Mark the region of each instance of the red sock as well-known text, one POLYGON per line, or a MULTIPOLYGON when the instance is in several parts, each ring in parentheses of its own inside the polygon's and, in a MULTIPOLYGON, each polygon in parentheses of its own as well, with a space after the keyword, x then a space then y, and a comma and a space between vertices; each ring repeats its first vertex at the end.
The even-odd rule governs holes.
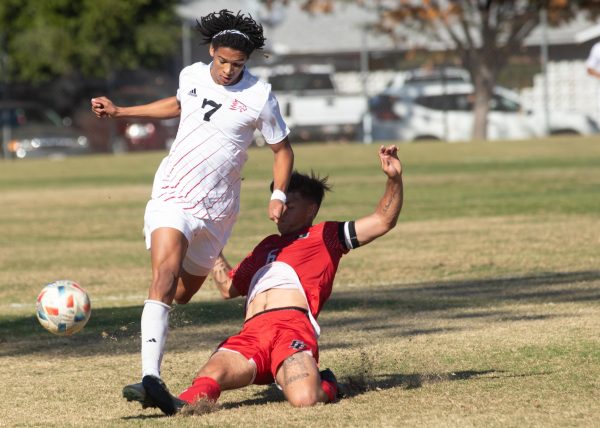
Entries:
POLYGON ((328 397, 329 398, 329 402, 334 402, 336 398, 337 392, 337 388, 336 384, 322 379, 321 383, 321 387, 328 397))
POLYGON ((189 403, 193 403, 202 398, 205 398, 211 401, 217 401, 221 393, 221 389, 218 383, 213 379, 209 377, 198 377, 192 382, 192 386, 189 387, 179 395, 180 399, 189 403))

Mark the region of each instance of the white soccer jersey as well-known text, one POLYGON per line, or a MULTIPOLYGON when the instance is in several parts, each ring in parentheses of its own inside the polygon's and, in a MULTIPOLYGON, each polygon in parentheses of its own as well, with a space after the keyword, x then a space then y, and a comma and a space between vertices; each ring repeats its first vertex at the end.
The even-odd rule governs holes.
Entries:
POLYGON ((155 177, 152 197, 177 206, 196 217, 205 219, 218 220, 236 215, 239 209, 239 197, 241 185, 241 170, 247 159, 247 150, 253 139, 254 130, 258 129, 269 144, 279 143, 288 135, 289 130, 281 116, 277 102, 270 90, 270 85, 261 81, 244 69, 242 79, 235 85, 223 86, 214 82, 210 74, 210 65, 195 63, 181 71, 177 98, 181 105, 180 123, 177 135, 169 154, 161 163, 155 177))
POLYGON ((598 72, 600 72, 600 42, 595 44, 594 44, 586 61, 586 67, 594 70, 598 72))

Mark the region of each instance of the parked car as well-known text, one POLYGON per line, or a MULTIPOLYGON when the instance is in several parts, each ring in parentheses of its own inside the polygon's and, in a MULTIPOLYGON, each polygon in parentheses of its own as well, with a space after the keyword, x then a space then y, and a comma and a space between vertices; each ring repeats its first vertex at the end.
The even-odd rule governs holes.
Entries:
POLYGON ((470 75, 468 71, 462 68, 454 67, 439 67, 437 68, 420 68, 398 73, 388 83, 386 87, 386 92, 390 92, 404 90, 410 86, 421 86, 431 84, 471 83, 470 75))
MULTIPOLYGON (((372 136, 376 140, 418 141, 423 140, 466 141, 471 139, 474 119, 473 111, 474 89, 472 83, 458 82, 430 82, 426 84, 407 85, 398 89, 388 90, 370 100, 370 110, 372 118, 372 136)), ((490 103, 487 134, 489 139, 523 139, 547 135, 545 124, 544 113, 540 111, 527 111, 523 109, 518 94, 508 89, 496 86, 490 103)), ((550 135, 563 134, 594 134, 600 131, 597 123, 590 117, 581 113, 551 111, 548 118, 549 131, 550 135)))
MULTIPOLYGON (((273 92, 277 97, 282 115, 291 131, 290 137, 294 141, 312 141, 338 139, 353 140, 357 138, 363 116, 367 110, 367 103, 364 97, 360 95, 354 95, 340 94, 335 86, 333 78, 333 67, 326 65, 316 65, 294 66, 274 66, 265 76, 272 87, 273 92)), ((261 146, 261 135, 256 135, 256 143, 261 146)))
MULTIPOLYGON (((75 122, 82 128, 89 139, 92 150, 99 152, 121 153, 134 151, 157 150, 165 150, 169 149, 176 136, 180 118, 160 119, 145 119, 137 118, 106 120, 99 120, 91 111, 88 103, 83 106, 75 117, 75 122)), ((158 92, 150 90, 146 87, 123 87, 110 96, 111 100, 118 106, 130 106, 146 104, 162 98, 175 95, 175 93, 158 92)))
POLYGON ((17 159, 37 157, 75 155, 90 153, 89 140, 80 132, 69 125, 69 120, 64 120, 53 110, 34 103, 19 101, 0 101, 0 139, 3 145, 3 151, 8 157, 17 159), (3 141, 6 126, 9 132, 8 141, 3 141))

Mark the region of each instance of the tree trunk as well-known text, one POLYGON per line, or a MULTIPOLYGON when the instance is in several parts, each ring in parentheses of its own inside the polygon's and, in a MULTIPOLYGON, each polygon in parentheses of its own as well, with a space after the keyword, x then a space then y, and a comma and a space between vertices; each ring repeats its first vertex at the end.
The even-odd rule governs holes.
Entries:
POLYGON ((476 141, 485 141, 487 138, 487 134, 488 116, 490 101, 492 97, 492 87, 486 82, 484 78, 479 75, 474 81, 474 94, 473 113, 474 117, 472 139, 476 141))

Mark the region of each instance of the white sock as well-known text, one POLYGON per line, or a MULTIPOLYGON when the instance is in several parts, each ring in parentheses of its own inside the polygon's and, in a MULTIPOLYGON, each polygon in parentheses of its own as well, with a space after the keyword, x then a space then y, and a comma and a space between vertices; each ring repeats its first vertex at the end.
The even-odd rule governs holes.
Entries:
POLYGON ((170 306, 159 301, 146 299, 141 318, 141 338, 142 344, 141 348, 142 366, 142 377, 148 375, 152 375, 160 378, 160 368, 168 332, 168 317, 170 306))

